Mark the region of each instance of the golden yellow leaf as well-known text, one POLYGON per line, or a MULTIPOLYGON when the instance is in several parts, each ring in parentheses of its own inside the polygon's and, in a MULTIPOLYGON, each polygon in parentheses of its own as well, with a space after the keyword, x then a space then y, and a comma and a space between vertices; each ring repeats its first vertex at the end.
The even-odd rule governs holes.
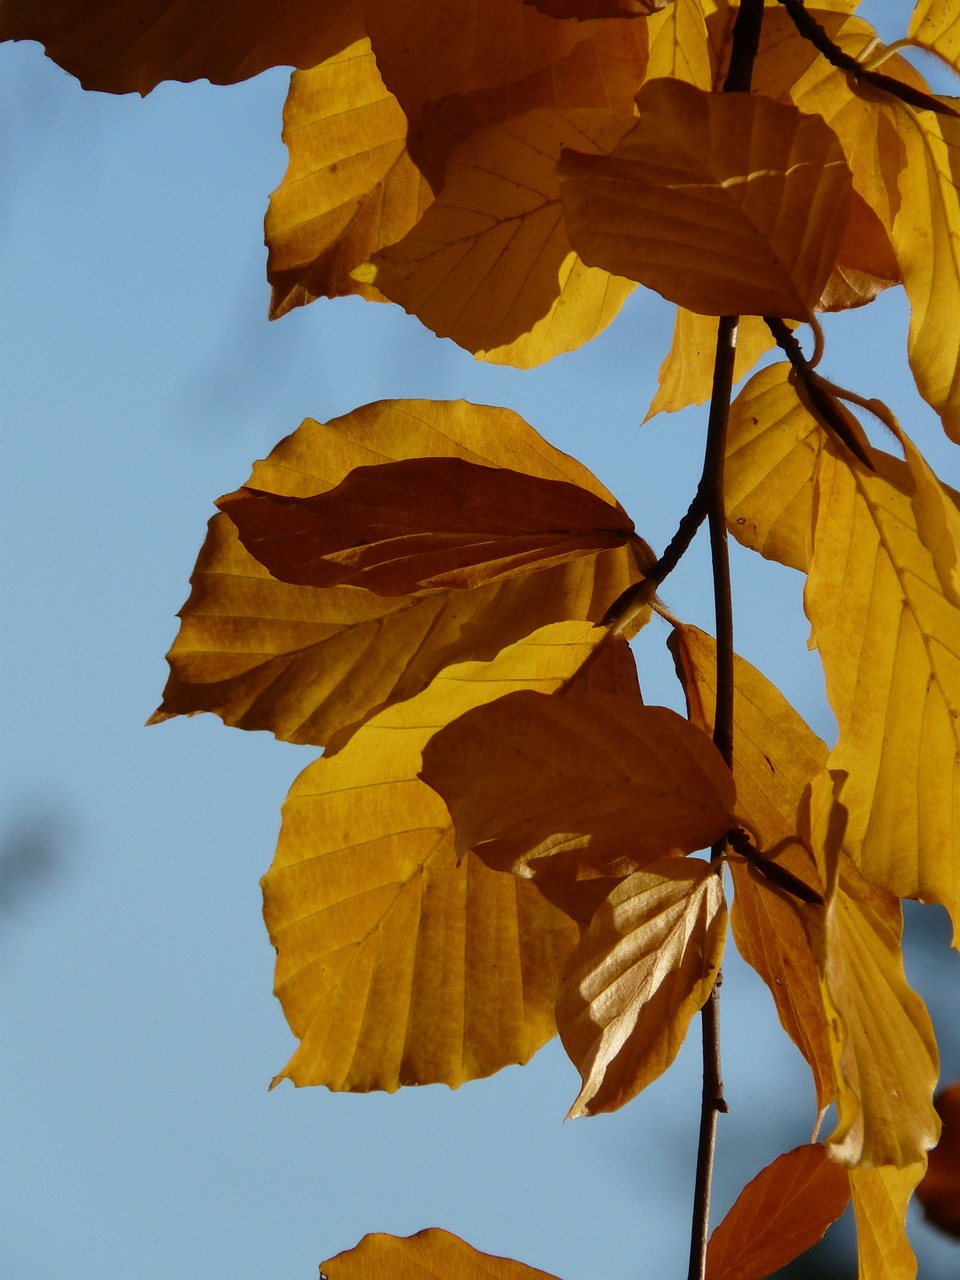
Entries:
POLYGON ((271 4, 245 3, 239 8, 236 0, 116 0, 4 0, 0 10, 0 40, 34 39, 44 44, 48 56, 80 80, 84 88, 119 93, 135 91, 145 95, 162 80, 190 81, 205 78, 219 84, 235 83, 276 65, 311 67, 363 36, 363 0, 272 0, 271 4))
POLYGON ((840 1216, 851 1197, 847 1172, 829 1160, 824 1146, 808 1143, 778 1157, 747 1184, 723 1220, 712 1233, 707 1251, 706 1280, 764 1280, 814 1245, 822 1237, 828 1226, 840 1216))
POLYGON ((856 1219, 858 1255, 858 1280, 914 1280, 917 1274, 916 1259, 906 1234, 906 1217, 908 1204, 915 1188, 924 1174, 925 1161, 901 1168, 887 1166, 851 1169, 848 1173, 856 1219))
POLYGON ((805 572, 809 561, 815 472, 824 433, 821 427, 798 398, 787 361, 765 367, 750 380, 732 403, 728 427, 724 480, 727 525, 736 540, 767 558, 805 572))
POLYGON ((536 109, 519 118, 473 131, 454 149, 448 162, 443 190, 405 239, 374 256, 374 268, 358 268, 357 278, 371 284, 435 331, 489 361, 529 367, 588 342, 612 320, 634 285, 582 264, 570 246, 564 226, 554 161, 564 146, 601 150, 612 145, 631 124, 631 118, 600 109, 559 111, 536 109))
POLYGON ((650 21, 651 43, 648 78, 672 77, 692 84, 702 89, 712 89, 714 70, 711 58, 703 6, 698 0, 674 0, 650 21))
POLYGON ((412 120, 424 103, 454 93, 467 93, 512 82, 562 59, 578 42, 591 34, 591 24, 557 21, 516 0, 364 0, 365 22, 383 78, 412 120))
POLYGON ((936 564, 943 563, 943 544, 931 550, 918 529, 914 507, 915 487, 906 465, 874 451, 874 473, 836 455, 831 445, 821 449, 817 473, 812 555, 805 592, 805 606, 824 667, 828 698, 838 722, 839 739, 828 760, 829 767, 846 775, 839 796, 850 815, 845 844, 866 878, 899 896, 943 903, 957 925, 960 918, 960 735, 960 610, 944 593, 936 564))
POLYGON ((557 1001, 557 1025, 565 1049, 581 1076, 584 1085, 569 1114, 575 1116, 617 1110, 670 1067, 683 1041, 691 1019, 708 998, 720 966, 726 931, 726 911, 720 879, 706 862, 699 859, 667 858, 624 879, 601 904, 568 963, 557 1001))
POLYGON ((377 1233, 365 1236, 358 1246, 320 1264, 322 1280, 454 1280, 556 1280, 548 1274, 512 1260, 481 1253, 453 1234, 433 1227, 406 1238, 377 1233))
POLYGON ((418 458, 354 469, 336 488, 305 498, 276 495, 246 488, 219 499, 217 504, 237 525, 243 545, 281 581, 317 587, 353 585, 388 596, 474 587, 515 577, 628 543, 635 536, 632 522, 623 510, 570 483, 472 463, 460 458, 418 458))
POLYGON ((569 693, 560 698, 522 692, 478 708, 438 733, 425 750, 422 777, 444 797, 456 824, 458 851, 472 849, 492 867, 526 876, 570 879, 623 876, 669 854, 686 853, 710 846, 736 823, 734 781, 708 736, 672 711, 603 692, 569 693))
MULTIPOLYGON (((718 326, 717 317, 701 315, 680 307, 677 311, 671 347, 660 368, 657 389, 644 422, 661 412, 674 412, 690 405, 704 404, 711 398, 718 326)), ((762 355, 774 345, 773 336, 762 318, 748 315, 740 318, 733 379, 735 384, 750 371, 762 355)))
POLYGON ((595 156, 565 152, 558 167, 570 241, 585 261, 648 285, 679 305, 704 314, 748 313, 805 319, 817 303, 837 259, 850 213, 852 178, 838 140, 820 118, 801 114, 794 107, 752 95, 707 93, 680 81, 664 79, 646 83, 636 97, 640 121, 609 155, 595 156))
POLYGON ((916 0, 908 31, 909 38, 917 44, 936 53, 953 66, 955 70, 960 71, 960 13, 951 0, 916 0))
POLYGON ((273 289, 270 312, 273 319, 316 298, 360 294, 372 300, 384 300, 374 287, 358 283, 349 274, 379 249, 400 239, 418 220, 434 194, 406 151, 407 120, 395 98, 384 87, 368 40, 364 39, 310 70, 293 73, 284 111, 283 139, 290 153, 287 171, 279 188, 272 194, 264 226, 268 251, 267 277, 273 289))
MULTIPOLYGON (((198 560, 179 633, 170 654, 171 676, 155 720, 207 710, 240 727, 266 729, 284 739, 333 747, 378 709, 419 693, 443 666, 470 658, 487 659, 531 630, 564 617, 598 618, 640 572, 624 548, 599 553, 521 579, 427 598, 385 598, 352 586, 321 591, 278 582, 240 544, 231 520, 220 514, 213 519, 198 560)), ((354 467, 419 455, 458 457, 573 483, 609 502, 612 495, 580 464, 551 446, 512 412, 458 402, 392 401, 366 406, 324 425, 308 420, 253 469, 249 484, 265 491, 302 498, 335 487, 354 467)))
MULTIPOLYGON (((739 655, 735 655, 734 777, 738 788, 738 802, 749 816, 762 851, 821 894, 825 889, 811 857, 801 842, 798 814, 808 783, 824 766, 828 750, 773 684, 739 655)), ((807 1060, 814 1078, 818 1110, 822 1113, 833 1097, 833 1065, 826 1037, 818 974, 802 922, 809 912, 804 904, 749 866, 733 861, 734 898, 730 921, 738 950, 766 983, 774 999, 781 1024, 807 1060)), ((669 640, 692 720, 712 733, 716 701, 716 642, 695 627, 676 628, 669 640)))
POLYGON ((316 760, 298 777, 287 798, 275 860, 263 881, 264 915, 277 955, 275 990, 300 1045, 278 1078, 344 1090, 396 1089, 399 1085, 443 1082, 453 1086, 527 1059, 554 1033, 553 1006, 561 970, 577 938, 577 926, 542 896, 536 886, 488 869, 474 854, 457 855, 451 820, 442 799, 417 778, 423 749, 436 730, 471 707, 519 689, 554 690, 582 666, 605 634, 588 623, 562 623, 542 629, 500 653, 491 663, 465 663, 445 668, 419 696, 387 709, 363 726, 336 757, 316 760))

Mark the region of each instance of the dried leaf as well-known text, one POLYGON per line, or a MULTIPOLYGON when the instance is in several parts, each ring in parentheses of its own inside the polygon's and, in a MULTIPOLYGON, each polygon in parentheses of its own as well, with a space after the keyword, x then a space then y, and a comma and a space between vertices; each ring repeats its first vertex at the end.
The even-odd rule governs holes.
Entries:
POLYGON ((441 336, 447 336, 485 360, 528 368, 586 343, 610 323, 633 286, 602 271, 583 266, 569 245, 563 220, 554 163, 565 145, 596 151, 611 147, 631 125, 631 117, 604 110, 543 110, 469 133, 449 156, 442 192, 405 239, 374 256, 374 268, 360 268, 356 277, 370 283, 441 336))
POLYGON ((917 1189, 917 1198, 923 1207, 927 1220, 948 1234, 960 1239, 960 1084, 955 1083, 942 1091, 935 1100, 936 1109, 943 1126, 939 1142, 930 1154, 927 1170, 917 1189))
POLYGON ((472 712, 437 735, 424 752, 423 778, 444 797, 456 823, 458 850, 472 849, 491 866, 523 875, 571 879, 622 876, 665 856, 709 847, 735 824, 735 792, 730 774, 707 735, 670 710, 599 692, 569 694, 560 698, 522 692, 472 712))
POLYGON ((828 1159, 825 1147, 819 1144, 807 1144, 782 1155, 760 1172, 741 1192, 732 1208, 711 1235, 707 1253, 706 1280, 763 1280, 812 1247, 845 1209, 851 1195, 846 1171, 828 1159))
POLYGON ((285 497, 245 488, 218 500, 217 504, 237 526, 242 544, 280 581, 322 588, 349 584, 389 596, 476 587, 561 564, 574 558, 627 544, 635 531, 626 513, 578 486, 502 468, 490 468, 458 458, 420 458, 356 468, 335 488, 307 498, 285 497))
POLYGON ((275 861, 264 879, 264 916, 277 951, 276 992, 300 1045, 278 1078, 343 1090, 396 1089, 399 1085, 443 1082, 453 1086, 527 1059, 554 1033, 553 1008, 562 967, 577 938, 577 926, 527 882, 490 870, 471 853, 461 858, 454 849, 452 822, 440 797, 417 778, 422 751, 434 732, 469 708, 520 688, 556 689, 589 658, 604 634, 586 623, 561 623, 540 631, 502 652, 492 663, 466 663, 447 668, 417 697, 384 711, 364 726, 335 758, 315 760, 296 780, 286 801, 275 861))
MULTIPOLYGON (((240 544, 231 520, 215 516, 198 561, 179 634, 170 653, 171 676, 155 721, 209 709, 239 727, 267 729, 286 740, 326 745, 328 754, 378 709, 419 693, 442 667, 462 660, 491 658, 505 645, 550 622, 577 615, 596 621, 639 573, 627 549, 608 551, 500 584, 423 598, 381 597, 351 586, 320 591, 277 582, 240 544)), ((333 488, 355 467, 420 455, 456 457, 570 482, 611 503, 614 499, 584 467, 548 444, 512 412, 458 402, 390 401, 364 407, 324 425, 308 420, 253 469, 249 484, 261 490, 300 498, 333 488)))
POLYGON ((264 226, 268 251, 267 278, 272 286, 271 319, 320 297, 334 297, 358 293, 372 300, 384 300, 377 289, 352 279, 350 273, 380 249, 403 237, 421 216, 434 194, 406 151, 407 120, 395 99, 383 85, 369 41, 364 39, 309 71, 294 72, 284 109, 283 139, 289 151, 289 166, 280 186, 272 195, 264 226))
POLYGON ((218 84, 236 83, 277 65, 312 67, 362 37, 362 2, 355 0, 274 0, 269 6, 247 2, 239 13, 236 0, 124 0, 4 0, 0 10, 0 40, 34 39, 44 44, 48 56, 80 80, 84 88, 119 93, 135 91, 145 95, 163 80, 189 81, 204 78, 218 84))
POLYGON ((817 117, 803 115, 791 106, 752 95, 707 93, 680 81, 663 79, 646 83, 637 96, 638 123, 608 156, 564 153, 558 168, 570 240, 584 261, 645 284, 679 305, 704 314, 748 313, 805 319, 819 300, 836 261, 849 217, 852 177, 836 135, 817 117))
POLYGON ((551 1276, 515 1261, 478 1252, 452 1233, 433 1228, 406 1238, 377 1233, 365 1236, 359 1245, 321 1264, 321 1280, 379 1280, 389 1276, 391 1280, 556 1280, 551 1276))
POLYGON ((708 997, 719 971, 726 931, 726 910, 720 880, 708 863, 697 859, 669 858, 623 880, 597 910, 587 930, 570 958, 557 1001, 557 1024, 564 1047, 581 1076, 584 1085, 569 1114, 577 1116, 619 1109, 667 1069, 678 1053, 691 1019, 708 997))

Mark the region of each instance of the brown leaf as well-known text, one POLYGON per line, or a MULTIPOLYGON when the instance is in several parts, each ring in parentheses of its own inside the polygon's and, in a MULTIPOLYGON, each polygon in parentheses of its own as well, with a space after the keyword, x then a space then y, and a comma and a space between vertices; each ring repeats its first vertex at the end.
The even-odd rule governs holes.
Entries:
POLYGON ((677 1055, 690 1021, 709 996, 719 970, 726 931, 726 911, 720 879, 706 861, 669 857, 623 880, 599 907, 569 962, 557 1000, 557 1022, 563 1045, 580 1074, 584 1085, 569 1114, 575 1116, 617 1110, 665 1071, 677 1055))
POLYGON ((960 1084, 954 1083, 939 1093, 935 1100, 935 1106, 943 1127, 938 1145, 930 1152, 927 1170, 917 1189, 917 1198, 923 1207, 926 1219, 948 1234, 960 1239, 960 1084))
POLYGON ((664 8, 672 0, 524 0, 525 3, 550 16, 563 19, 571 18, 583 21, 601 18, 628 18, 648 15, 664 8))
MULTIPOLYGON (((487 659, 528 632, 566 616, 598 619, 639 573, 627 547, 603 552, 499 584, 425 597, 380 597, 352 586, 320 590, 279 583, 240 544, 233 523, 224 515, 215 516, 198 560, 179 633, 170 654, 171 676, 155 721, 208 709, 241 728, 266 729, 287 740, 326 745, 328 753, 380 708, 420 693, 443 666, 468 659, 487 659)), ((390 401, 361 408, 325 425, 309 420, 254 468, 249 484, 260 490, 301 498, 335 487, 354 467, 419 455, 457 457, 575 484, 609 503, 615 500, 587 469, 548 444, 513 412, 459 402, 390 401)))
POLYGON ((707 1253, 706 1280, 763 1280, 812 1247, 843 1212, 851 1196, 846 1170, 829 1160, 824 1145, 807 1144, 782 1155, 760 1172, 741 1192, 732 1208, 711 1235, 707 1253))
POLYGON ((735 824, 735 793, 729 772, 707 736, 671 710, 592 691, 556 697, 524 692, 501 699, 463 717, 435 736, 424 752, 422 777, 445 798, 456 823, 458 850, 472 849, 493 867, 527 876, 572 879, 625 875, 667 855, 709 847, 735 824))
POLYGON ((0 10, 0 39, 30 39, 44 43, 48 56, 80 80, 84 88, 119 93, 135 91, 145 95, 163 80, 189 81, 204 78, 220 85, 242 81, 276 65, 311 67, 362 37, 362 0, 272 0, 271 4, 245 3, 239 8, 236 0, 116 0, 4 0, 0 10))
POLYGON ((369 1234, 353 1249, 343 1252, 321 1264, 321 1280, 392 1280, 556 1280, 552 1276, 512 1260, 481 1253, 451 1233, 433 1227, 406 1238, 380 1234, 369 1234))
POLYGON ((638 123, 608 156, 564 152, 558 167, 566 221, 572 244, 585 262, 638 281, 692 311, 714 315, 747 313, 805 319, 819 300, 837 258, 849 216, 852 178, 838 139, 819 117, 804 115, 791 106, 753 95, 708 93, 681 81, 663 79, 647 82, 637 95, 638 123))
POLYGON ((356 468, 335 488, 305 499, 241 489, 217 502, 238 528, 242 544, 280 581, 321 588, 346 584, 390 596, 475 587, 556 565, 586 554, 625 545, 635 533, 626 513, 576 485, 501 468, 487 467, 458 458, 419 458, 356 468))

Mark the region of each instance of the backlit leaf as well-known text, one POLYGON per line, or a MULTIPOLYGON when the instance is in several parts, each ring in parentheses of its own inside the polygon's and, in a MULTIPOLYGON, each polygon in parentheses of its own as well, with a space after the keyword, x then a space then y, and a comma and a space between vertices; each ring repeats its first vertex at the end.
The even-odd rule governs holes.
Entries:
POLYGON ((704 314, 752 313, 805 319, 815 306, 835 264, 849 216, 853 182, 838 139, 819 117, 805 116, 791 106, 751 95, 706 93, 680 81, 664 79, 647 82, 636 97, 640 121, 608 156, 564 153, 558 169, 571 242, 584 261, 645 284, 680 305, 704 314))
POLYGON ((906 1234, 906 1217, 909 1201, 924 1172, 925 1162, 919 1162, 901 1169, 889 1166, 849 1169, 848 1173, 856 1220, 859 1280, 914 1280, 917 1274, 916 1259, 906 1234))
POLYGON ((293 73, 284 112, 283 139, 289 151, 289 164, 281 185, 271 196, 265 227, 268 255, 267 277, 272 287, 271 314, 274 318, 315 299, 359 293, 374 300, 384 300, 376 289, 352 279, 350 273, 379 249, 401 238, 417 222, 433 193, 406 151, 407 120, 395 99, 383 85, 368 40, 362 40, 311 70, 293 73))
POLYGON ((648 78, 674 77, 704 89, 712 89, 713 71, 703 7, 698 0, 674 0, 649 23, 652 35, 648 78))
POLYGON ((913 504, 914 488, 907 466, 875 451, 875 472, 837 457, 831 446, 821 450, 817 479, 813 547, 804 604, 824 666, 828 698, 839 725, 839 740, 828 761, 831 769, 847 774, 839 797, 849 813, 846 846, 868 879, 899 896, 943 903, 957 925, 960 915, 960 743, 960 609, 944 595, 934 555, 919 533, 913 504))
POLYGON ((4 0, 0 8, 0 39, 28 39, 43 42, 48 56, 80 80, 85 88, 120 93, 135 91, 145 95, 162 80, 190 81, 205 78, 219 84, 235 83, 276 65, 311 67, 357 40, 363 35, 362 0, 273 0, 269 5, 250 0, 128 0, 4 0))
MULTIPOLYGON (((625 548, 606 551, 503 583, 423 598, 381 597, 353 586, 318 590, 277 582, 240 544, 231 520, 220 514, 213 519, 194 574, 179 633, 170 654, 171 676, 155 720, 207 710, 242 728, 267 729, 284 739, 328 746, 346 739, 351 729, 386 705, 416 695, 449 662, 491 658, 505 645, 546 624, 565 617, 597 619, 639 573, 625 548)), ((325 425, 308 420, 253 469, 249 485, 264 491, 303 498, 335 487, 354 467, 414 456, 449 456, 570 482, 612 503, 614 499, 584 467, 548 444, 514 413, 460 402, 391 401, 365 406, 325 425)))
POLYGON ((244 546, 281 581, 317 587, 353 585, 387 595, 469 588, 514 577, 629 542, 635 530, 624 512, 578 486, 502 468, 485 467, 459 458, 423 458, 356 468, 334 489, 307 498, 285 497, 244 488, 217 501, 237 526, 244 546))
POLYGON ((523 692, 487 705, 449 725, 424 750, 423 778, 445 798, 456 823, 458 850, 472 849, 493 867, 525 875, 568 878, 625 875, 665 856, 709 847, 735 824, 735 792, 730 774, 708 736, 672 711, 601 692, 568 694, 561 698, 523 692))
POLYGON ((537 109, 521 117, 474 131, 454 149, 447 164, 443 189, 416 227, 400 242, 374 256, 374 269, 361 268, 357 276, 415 315, 439 336, 447 336, 485 360, 528 368, 585 343, 610 323, 633 287, 628 281, 611 278, 605 271, 585 267, 570 246, 563 219, 554 165, 563 147, 597 150, 609 149, 630 126, 632 118, 601 109, 559 111, 537 109))
POLYGON ((911 40, 925 48, 932 50, 960 71, 960 14, 950 0, 917 0, 911 19, 908 34, 911 40))
POLYGON ((726 910, 720 880, 706 861, 670 857, 624 879, 598 908, 584 936, 570 958, 557 1001, 557 1024, 564 1047, 580 1074, 584 1085, 569 1114, 575 1116, 617 1110, 665 1071, 673 1061, 685 1037, 691 1019, 708 998, 720 966, 726 931, 726 910))
POLYGON ((556 1280, 545 1273, 515 1261, 478 1252, 455 1235, 433 1227, 406 1238, 377 1233, 365 1236, 359 1245, 321 1264, 321 1277, 325 1280, 425 1280, 556 1280))
POLYGON ((917 1190, 917 1198, 923 1207, 926 1219, 948 1234, 960 1239, 960 1084, 955 1083, 942 1091, 935 1100, 936 1109, 943 1126, 938 1144, 930 1153, 927 1170, 917 1190))
POLYGON ((821 1144, 807 1144, 782 1155, 760 1172, 744 1189, 711 1236, 708 1246, 706 1280, 764 1280, 814 1245, 822 1237, 828 1226, 842 1214, 851 1196, 846 1170, 827 1159, 826 1149, 821 1144))
MULTIPOLYGON (((711 316, 704 316, 680 307, 677 311, 671 347, 660 368, 658 388, 644 421, 663 411, 674 412, 690 405, 705 404, 711 397, 718 326, 718 318, 711 316)), ((761 356, 775 344, 768 327, 760 317, 742 316, 739 324, 733 380, 737 382, 751 370, 761 356)))
MULTIPOLYGON (((800 840, 798 812, 809 782, 824 766, 828 750, 773 684, 739 655, 735 655, 734 777, 738 788, 738 801, 749 816, 762 852, 822 894, 825 889, 813 860, 800 840)), ((818 975, 803 922, 810 913, 803 903, 750 866, 733 860, 731 864, 735 891, 730 923, 738 950, 764 980, 773 996, 781 1024, 805 1057, 813 1074, 819 1111, 823 1111, 833 1097, 833 1067, 825 1029, 818 975)), ((669 641, 685 691, 690 718, 712 733, 716 703, 716 642, 695 627, 676 628, 669 641)))
POLYGON ((554 1033, 553 1006, 561 971, 578 935, 576 925, 527 882, 488 869, 475 855, 457 855, 450 817, 441 798, 417 778, 423 749, 436 730, 469 708, 521 688, 556 689, 585 663, 604 633, 586 623, 562 623, 544 629, 502 652, 492 663, 467 663, 446 668, 419 696, 384 711, 361 728, 337 757, 317 759, 297 778, 286 800, 275 861, 264 879, 264 916, 277 953, 276 992, 300 1046, 277 1079, 358 1091, 440 1081, 453 1086, 526 1059, 554 1033))

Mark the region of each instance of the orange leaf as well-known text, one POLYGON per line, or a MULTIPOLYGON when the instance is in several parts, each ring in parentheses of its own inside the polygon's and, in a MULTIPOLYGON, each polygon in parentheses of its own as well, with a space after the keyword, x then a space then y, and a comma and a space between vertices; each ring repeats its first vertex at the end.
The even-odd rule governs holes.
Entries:
POLYGON ((556 1280, 551 1276, 515 1261, 478 1252, 453 1234, 433 1227, 406 1238, 377 1233, 365 1236, 358 1246, 321 1263, 321 1280, 402 1280, 556 1280))
POLYGON ((474 587, 550 567, 585 554, 624 545, 633 536, 633 525, 624 512, 578 486, 510 470, 486 467, 458 458, 419 458, 356 468, 335 488, 305 499, 276 495, 245 488, 218 500, 217 504, 238 527, 242 544, 280 581, 316 587, 354 585, 388 596, 474 587))
POLYGON ((917 1190, 917 1197, 923 1207, 926 1219, 947 1233, 960 1239, 960 1084, 955 1083, 942 1091, 935 1100, 935 1105, 943 1125, 939 1143, 930 1153, 927 1171, 917 1190))
POLYGON ((277 65, 311 67, 363 36, 361 0, 274 0, 269 4, 245 4, 240 14, 235 0, 111 0, 4 0, 0 8, 0 39, 31 39, 43 43, 50 58, 79 79, 85 88, 120 93, 135 91, 145 95, 163 80, 189 81, 204 78, 221 85, 239 82, 277 65))
POLYGON ((570 958, 557 1001, 557 1024, 564 1047, 580 1074, 584 1085, 569 1114, 575 1116, 617 1110, 665 1071, 673 1061, 685 1037, 691 1019, 708 998, 720 966, 726 931, 726 911, 720 879, 706 861, 669 857, 623 880, 597 909, 583 937, 570 958))
POLYGON ((522 691, 463 716, 434 737, 424 752, 422 777, 444 797, 456 823, 458 850, 472 849, 493 867, 523 875, 573 879, 626 874, 664 856, 708 847, 734 825, 735 796, 732 778, 709 737, 674 712, 596 691, 552 696, 522 691))
POLYGON ((647 82, 636 97, 640 121, 608 156, 565 152, 558 168, 570 240, 585 262, 641 282, 688 309, 710 315, 745 313, 805 319, 818 302, 836 261, 850 214, 852 178, 838 139, 820 117, 803 115, 794 107, 752 95, 708 93, 681 81, 664 79, 647 82))
POLYGON ((782 1155, 760 1172, 741 1192, 732 1208, 711 1235, 707 1252, 706 1280, 763 1280, 814 1245, 822 1237, 828 1226, 842 1214, 851 1196, 846 1170, 827 1159, 826 1148, 819 1144, 807 1144, 782 1155))

